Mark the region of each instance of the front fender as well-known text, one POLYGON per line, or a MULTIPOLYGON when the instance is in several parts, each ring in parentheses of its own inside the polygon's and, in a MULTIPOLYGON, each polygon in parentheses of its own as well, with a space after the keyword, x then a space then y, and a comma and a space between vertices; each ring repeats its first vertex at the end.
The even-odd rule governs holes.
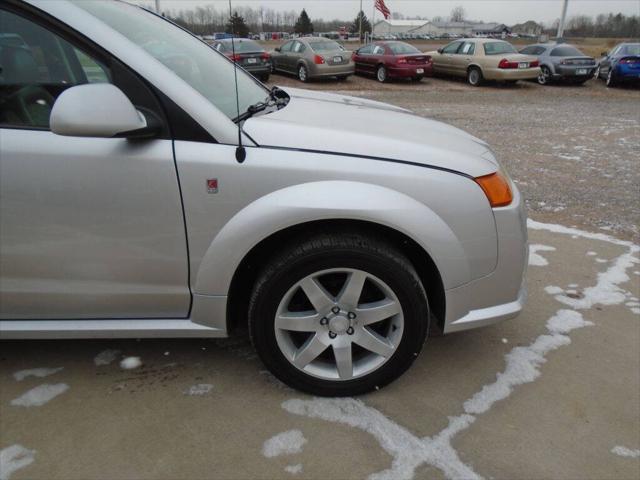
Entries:
POLYGON ((427 206, 404 194, 388 188, 362 182, 330 180, 296 185, 272 192, 252 202, 231 218, 213 239, 202 260, 196 279, 194 293, 202 295, 227 295, 233 275, 243 259, 255 245, 271 235, 288 227, 312 221, 332 219, 349 219, 373 222, 392 228, 410 237, 429 254, 440 272, 445 289, 452 288, 471 280, 470 266, 462 244, 446 223, 427 206))

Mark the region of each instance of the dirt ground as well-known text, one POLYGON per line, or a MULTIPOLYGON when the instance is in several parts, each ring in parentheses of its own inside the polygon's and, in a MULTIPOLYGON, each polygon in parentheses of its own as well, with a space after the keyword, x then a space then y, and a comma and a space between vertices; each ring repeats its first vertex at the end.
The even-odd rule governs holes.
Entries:
MULTIPOLYGON (((355 77, 345 82, 310 83, 308 88, 349 93, 409 107, 419 114, 446 121, 488 141, 523 191, 529 205, 531 254, 527 276, 529 299, 520 317, 491 327, 429 339, 421 356, 403 377, 382 390, 356 399, 317 399, 289 389, 266 372, 244 334, 224 340, 3 341, 0 345, 0 479, 88 480, 137 479, 437 479, 640 479, 640 268, 638 238, 640 199, 640 90, 627 88, 610 90, 594 80, 581 87, 534 85, 468 87, 462 80, 428 79, 419 84, 395 83, 381 85, 373 80, 355 77), (119 364, 126 357, 138 357, 142 365, 127 371, 119 364)), ((295 79, 273 75, 272 84, 301 86, 295 79)))

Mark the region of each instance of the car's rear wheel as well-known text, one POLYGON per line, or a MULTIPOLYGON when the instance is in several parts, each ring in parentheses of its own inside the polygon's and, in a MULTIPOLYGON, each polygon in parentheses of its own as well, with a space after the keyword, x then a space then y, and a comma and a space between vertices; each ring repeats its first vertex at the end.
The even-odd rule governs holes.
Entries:
POLYGON ((346 81, 348 79, 348 75, 340 75, 342 76, 337 76, 337 80, 340 81, 346 81))
POLYGON ((417 76, 412 79, 415 82, 421 82, 424 77, 422 76, 417 76))
POLYGON ((426 295, 417 273, 407 258, 390 245, 357 233, 323 234, 298 242, 274 258, 263 271, 256 283, 249 305, 249 327, 252 340, 261 359, 273 374, 290 386, 315 395, 332 396, 358 395, 383 386, 400 376, 411 364, 421 350, 428 331, 429 310, 426 295))
POLYGON ((613 73, 613 69, 609 69, 606 79, 606 86, 609 87, 613 87, 617 85, 616 79, 613 73))
POLYGON ((550 69, 546 66, 542 66, 541 71, 537 78, 537 82, 541 85, 547 85, 550 81, 551 77, 551 73, 550 69))
POLYGON ((302 64, 298 66, 298 76, 299 80, 306 83, 308 80, 308 71, 306 66, 302 64))
POLYGON ((383 83, 387 81, 388 77, 387 69, 384 65, 380 65, 377 70, 376 73, 376 77, 379 82, 383 83))
POLYGON ((482 84, 483 78, 482 73, 479 68, 476 67, 472 67, 468 70, 467 75, 467 80, 469 84, 473 86, 478 86, 482 84))
POLYGON ((594 76, 595 79, 600 79, 601 70, 600 66, 598 66, 595 71, 594 76))

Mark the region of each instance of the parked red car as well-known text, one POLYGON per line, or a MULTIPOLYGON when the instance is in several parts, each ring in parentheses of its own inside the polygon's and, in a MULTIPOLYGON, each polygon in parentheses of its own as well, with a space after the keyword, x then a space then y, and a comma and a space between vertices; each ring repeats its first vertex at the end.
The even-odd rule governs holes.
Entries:
POLYGON ((430 56, 423 53, 411 45, 400 41, 382 41, 372 43, 364 46, 355 51, 352 56, 355 66, 355 73, 375 75, 378 81, 384 82, 392 78, 407 78, 419 82, 423 77, 432 75, 432 60, 430 56))

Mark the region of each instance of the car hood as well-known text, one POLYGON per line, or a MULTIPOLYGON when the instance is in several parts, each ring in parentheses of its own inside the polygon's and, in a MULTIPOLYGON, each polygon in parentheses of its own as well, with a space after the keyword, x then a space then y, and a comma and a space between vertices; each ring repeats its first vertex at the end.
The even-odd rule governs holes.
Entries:
POLYGON ((476 177, 496 172, 499 166, 488 145, 484 142, 461 130, 441 122, 417 116, 408 110, 385 103, 349 96, 291 88, 283 88, 290 97, 289 105, 275 112, 251 118, 245 122, 243 129, 258 145, 354 155, 401 161, 450 170, 476 177))

